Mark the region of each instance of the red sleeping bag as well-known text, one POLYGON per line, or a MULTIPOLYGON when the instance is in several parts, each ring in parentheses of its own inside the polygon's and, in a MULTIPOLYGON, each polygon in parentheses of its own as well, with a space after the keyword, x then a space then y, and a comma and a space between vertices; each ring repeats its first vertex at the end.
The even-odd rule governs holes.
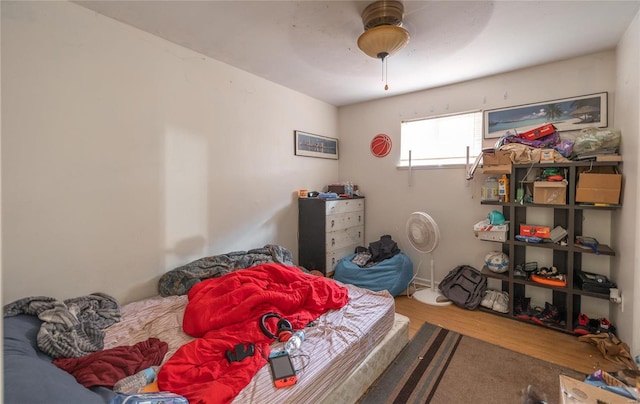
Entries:
POLYGON ((348 301, 348 290, 330 279, 306 274, 297 268, 273 263, 269 263, 233 272, 224 276, 203 281, 192 287, 188 294, 189 302, 186 307, 182 326, 186 333, 199 338, 181 347, 162 367, 158 375, 158 386, 161 391, 169 391, 184 396, 192 404, 203 403, 229 403, 247 385, 258 370, 266 364, 272 340, 261 331, 260 320, 265 313, 274 312, 289 320, 295 330, 300 329, 329 310, 342 308, 348 301), (255 343, 255 355, 238 362, 229 362, 224 354, 239 343, 255 343))

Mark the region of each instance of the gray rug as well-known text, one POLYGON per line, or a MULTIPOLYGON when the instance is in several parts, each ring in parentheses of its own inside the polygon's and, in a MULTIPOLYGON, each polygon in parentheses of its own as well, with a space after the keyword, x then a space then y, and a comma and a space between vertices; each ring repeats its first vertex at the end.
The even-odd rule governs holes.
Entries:
POLYGON ((420 403, 449 404, 464 403, 511 404, 526 403, 526 398, 544 397, 548 403, 557 403, 559 399, 559 375, 563 374, 581 380, 586 376, 578 372, 509 350, 429 324, 425 323, 411 341, 384 373, 358 402, 363 404, 398 403, 420 403))

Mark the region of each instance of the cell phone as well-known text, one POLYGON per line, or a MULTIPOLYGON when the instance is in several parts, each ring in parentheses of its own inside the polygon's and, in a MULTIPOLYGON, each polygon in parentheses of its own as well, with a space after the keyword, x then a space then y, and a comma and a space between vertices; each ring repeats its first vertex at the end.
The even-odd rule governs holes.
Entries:
POLYGON ((286 351, 270 355, 269 360, 270 366, 275 387, 278 388, 288 387, 297 383, 297 376, 289 355, 286 351))

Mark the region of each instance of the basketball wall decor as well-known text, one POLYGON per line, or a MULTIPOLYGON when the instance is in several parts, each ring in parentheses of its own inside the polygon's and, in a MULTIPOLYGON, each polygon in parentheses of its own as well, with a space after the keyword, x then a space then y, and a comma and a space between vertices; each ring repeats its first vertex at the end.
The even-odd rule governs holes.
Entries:
POLYGON ((379 134, 374 136, 371 142, 370 148, 373 155, 377 157, 384 157, 388 155, 391 150, 392 146, 392 140, 388 135, 384 134, 379 134))

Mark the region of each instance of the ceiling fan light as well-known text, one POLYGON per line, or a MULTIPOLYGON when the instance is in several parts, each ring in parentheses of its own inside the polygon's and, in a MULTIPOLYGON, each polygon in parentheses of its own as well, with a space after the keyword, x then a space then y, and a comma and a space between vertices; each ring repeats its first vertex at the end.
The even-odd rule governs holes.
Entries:
POLYGON ((359 37, 357 42, 358 46, 364 53, 373 58, 378 58, 383 59, 388 56, 392 55, 406 46, 409 40, 409 34, 407 30, 399 26, 391 25, 382 25, 368 29, 359 37))

